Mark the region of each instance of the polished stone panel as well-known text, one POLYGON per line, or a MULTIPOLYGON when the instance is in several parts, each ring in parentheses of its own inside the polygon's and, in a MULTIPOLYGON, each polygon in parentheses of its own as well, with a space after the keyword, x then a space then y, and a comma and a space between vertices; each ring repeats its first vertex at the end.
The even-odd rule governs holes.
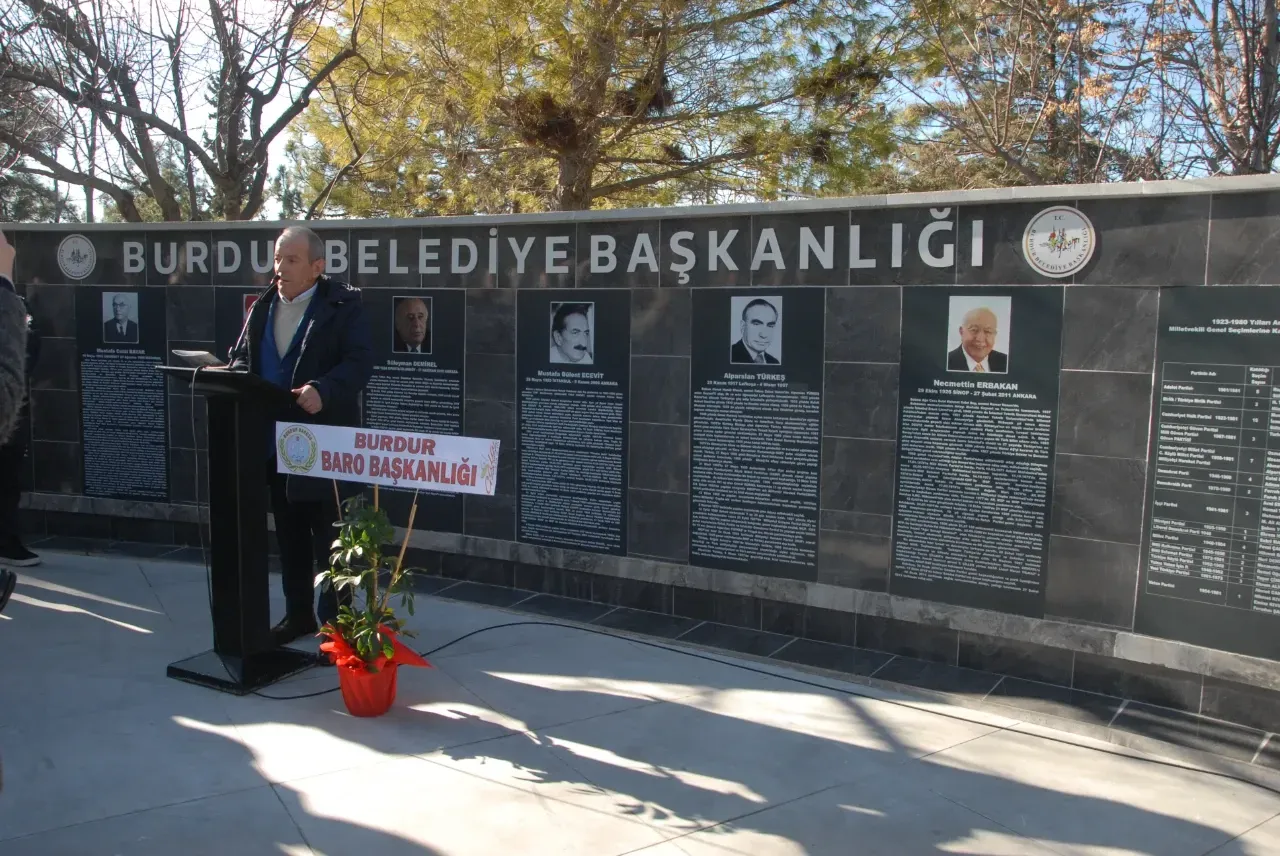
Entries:
POLYGON ((891 548, 891 541, 888 537, 835 531, 821 531, 819 541, 819 557, 817 581, 835 585, 870 591, 887 591, 891 548))
POLYGON ((74 340, 77 335, 74 286, 29 284, 26 287, 29 311, 39 326, 42 336, 66 338, 74 340))
POLYGON ((1063 327, 1062 368, 1099 371, 1151 372, 1154 362, 1158 308, 1160 297, 1159 289, 1116 286, 1078 286, 1066 289, 1063 327))
POLYGON ((647 288, 631 291, 631 355, 690 356, 691 298, 689 291, 668 289, 647 288))
POLYGON ((1140 548, 1134 545, 1091 540, 1053 535, 1050 539, 1049 569, 1046 582, 1045 615, 1068 619, 1076 619, 1099 624, 1132 628, 1140 548))
POLYGON ((633 488, 680 493, 689 493, 690 444, 689 429, 683 425, 670 425, 632 422, 630 426, 629 447, 629 486, 633 488))
POLYGON ((471 289, 466 292, 466 353, 471 354, 515 354, 515 292, 508 290, 486 289, 471 289))
POLYGON ((689 548, 689 499, 687 494, 630 489, 628 493, 628 548, 630 553, 677 561, 687 561, 689 548))
POLYGON ((842 645, 856 645, 857 614, 807 604, 805 608, 803 635, 806 639, 842 645))
POLYGON ((193 503, 198 501, 202 503, 208 503, 209 480, 207 465, 207 457, 203 452, 198 455, 191 449, 174 448, 170 450, 170 497, 173 502, 193 503), (199 497, 197 501, 196 486, 198 475, 199 497))
POLYGON ((1212 221, 1209 240, 1208 284, 1280 284, 1280 260, 1274 250, 1280 235, 1280 192, 1240 194, 1214 194, 1212 205, 1212 221))
POLYGON ((1074 654, 1068 650, 965 632, 960 632, 959 637, 958 662, 960 666, 1034 681, 1070 686, 1074 654))
POLYGON ((79 390, 79 352, 75 339, 46 337, 41 335, 40 349, 31 381, 32 388, 38 390, 52 389, 63 390, 79 390))
POLYGON ((1199 711, 1202 689, 1201 676, 1153 665, 1123 661, 1078 652, 1075 658, 1072 683, 1073 688, 1191 712, 1199 711))
POLYGON ((933 691, 980 698, 985 697, 996 685, 1001 678, 990 673, 963 668, 944 663, 898 656, 874 673, 874 679, 879 682, 910 686, 933 691))
POLYGON ((827 288, 825 334, 826 360, 845 362, 898 362, 900 355, 901 329, 901 288, 868 286, 856 288, 827 288))
POLYGON ((1058 452, 1121 458, 1146 459, 1152 390, 1151 375, 1102 372, 1065 372, 1061 374, 1058 422, 1058 452))
POLYGON ((804 604, 760 598, 760 612, 761 618, 760 627, 763 631, 797 637, 804 636, 806 608, 804 604))
POLYGON ((1010 677, 1005 677, 991 692, 986 700, 987 704, 1011 708, 1009 715, 1018 716, 1017 711, 1027 711, 1066 720, 1104 726, 1110 723, 1123 701, 1119 698, 1076 690, 1068 687, 1010 677))
POLYGON ((858 260, 850 259, 850 283, 854 285, 951 284, 956 283, 957 265, 968 265, 969 239, 967 231, 957 232, 958 205, 945 205, 937 207, 896 207, 885 209, 854 209, 850 211, 851 226, 859 230, 858 260), (895 267, 894 251, 894 226, 900 227, 900 257, 895 267), (921 253, 922 243, 937 263, 927 263, 921 253), (946 261, 947 245, 951 245, 950 261, 946 261), (941 230, 932 225, 936 223, 945 224, 941 230), (926 228, 932 230, 924 236, 926 228))
POLYGON ((152 286, 211 286, 213 282, 213 272, 216 266, 216 246, 209 231, 154 232, 146 236, 145 251, 147 285, 152 286))
POLYGON ((168 397, 169 409, 170 443, 171 447, 188 449, 197 448, 205 453, 209 447, 207 410, 204 397, 198 396, 193 400, 190 395, 170 394, 168 397), (192 418, 193 408, 195 413, 195 433, 193 437, 193 423, 192 418))
POLYGON ((659 222, 655 220, 599 221, 578 224, 576 228, 578 252, 576 266, 576 287, 611 287, 634 288, 657 287, 660 275, 655 263, 659 258, 659 222), (645 262, 646 249, 652 249, 653 266, 645 262))
POLYGON ((630 417, 633 421, 675 425, 688 425, 690 404, 689 381, 690 361, 687 357, 632 356, 631 361, 631 402, 630 417))
POLYGON ((888 514, 870 514, 866 513, 822 510, 820 529, 842 532, 850 532, 889 537, 892 529, 892 516, 888 514))
POLYGON ((456 554, 446 554, 442 557, 441 575, 448 578, 511 588, 515 582, 515 563, 506 561, 477 556, 471 556, 456 554))
POLYGON ((599 575, 595 575, 592 581, 591 597, 594 601, 604 604, 634 610, 642 610, 667 614, 671 614, 673 597, 671 585, 654 582, 599 575))
POLYGON ((80 430, 80 397, 78 392, 61 390, 33 390, 30 395, 30 408, 32 423, 33 436, 43 441, 54 441, 78 443, 81 439, 80 430))
POLYGON ((981 220, 984 248, 982 265, 960 264, 957 276, 958 284, 1030 284, 1061 283, 1062 280, 1046 277, 1031 267, 1023 254, 1022 241, 1027 226, 1036 215, 1050 206, 1060 204, 1072 204, 1071 200, 1054 199, 1037 202, 965 205, 961 206, 959 221, 960 240, 967 245, 972 242, 974 221, 981 220))
POLYGON ((1146 477, 1146 463, 1140 460, 1058 454, 1056 461, 1051 531, 1055 534, 1140 545, 1143 516, 1143 501, 1146 477))
POLYGON ((509 541, 515 538, 515 496, 493 496, 495 497, 470 496, 464 497, 464 531, 468 536, 498 539, 509 541))
POLYGON ((928 626, 898 619, 875 615, 861 615, 858 620, 857 633, 858 647, 955 666, 957 660, 958 633, 954 630, 942 627, 928 626))
POLYGON ((1238 725, 1206 719, 1193 713, 1130 702, 1114 720, 1112 727, 1148 738, 1197 749, 1245 763, 1251 762, 1266 736, 1264 732, 1238 725))
POLYGON ((657 249, 661 266, 661 286, 666 287, 685 287, 745 285, 750 282, 752 249, 751 217, 746 216, 664 219, 661 223, 661 244, 657 249), (727 261, 718 254, 713 258, 709 250, 713 231, 716 244, 727 261), (689 237, 680 237, 681 232, 691 233, 689 237), (682 271, 672 267, 690 266, 682 271), (691 262, 687 256, 690 252, 693 257, 691 262))
POLYGON ((775 655, 775 659, 864 677, 873 674, 891 659, 894 655, 806 639, 800 639, 783 649, 775 655))
POLYGON ((761 214, 752 217, 752 254, 760 263, 753 265, 752 286, 801 285, 846 285, 849 281, 848 251, 849 243, 849 215, 845 210, 813 213, 777 215, 761 214), (781 262, 771 255, 776 248, 781 262))
POLYGON ((166 313, 168 340, 214 340, 215 334, 214 287, 186 285, 166 287, 166 313))
POLYGON ((1204 285, 1211 199, 1207 194, 1193 196, 1082 200, 1078 208, 1091 219, 1098 236, 1098 244, 1091 260, 1074 278, 1076 283, 1130 285, 1204 285))
POLYGON ((827 363, 825 367, 823 413, 823 434, 827 437, 860 438, 884 440, 896 440, 898 415, 898 366, 894 364, 842 363, 827 363))
MULTIPOLYGON (((498 477, 494 493, 499 496, 516 496, 516 464, 517 454, 514 419, 514 404, 507 402, 473 399, 465 402, 465 433, 469 436, 498 440, 500 444, 499 450, 498 477)), ((467 497, 468 500, 479 499, 483 497, 467 497)))
POLYGON ((1274 732, 1280 730, 1280 692, 1206 676, 1203 680, 1202 702, 1199 712, 1205 716, 1242 724, 1266 731, 1274 732))
POLYGON ((676 586, 673 590, 673 615, 752 629, 760 629, 760 600, 746 595, 740 595, 676 586))
POLYGON ((515 355, 497 354, 473 354, 467 354, 465 370, 465 399, 485 399, 497 401, 513 402, 515 397, 515 355))
POLYGON ((597 575, 585 572, 541 566, 525 563, 516 563, 514 581, 515 588, 586 601, 591 601, 593 585, 597 575))
MULTIPOLYGON (((505 288, 573 288, 577 260, 576 251, 576 231, 573 223, 530 224, 526 223, 500 227, 499 232, 499 286, 505 288)), ((481 245, 481 268, 488 257, 486 245, 481 245)))
POLYGON ((711 622, 706 622, 694 628, 681 637, 680 641, 759 656, 767 657, 776 652, 791 641, 790 637, 777 634, 711 622))
POLYGON ((894 441, 857 439, 824 438, 822 448, 822 509, 829 510, 892 515, 895 471, 895 445, 894 441))
POLYGON ((599 627, 655 636, 669 639, 673 639, 682 635, 698 624, 696 619, 685 618, 634 609, 620 608, 606 614, 593 623, 599 627))
POLYGON ((606 606, 576 599, 548 594, 539 594, 529 599, 518 602, 516 608, 523 612, 581 623, 589 623, 603 616, 611 608, 606 606))

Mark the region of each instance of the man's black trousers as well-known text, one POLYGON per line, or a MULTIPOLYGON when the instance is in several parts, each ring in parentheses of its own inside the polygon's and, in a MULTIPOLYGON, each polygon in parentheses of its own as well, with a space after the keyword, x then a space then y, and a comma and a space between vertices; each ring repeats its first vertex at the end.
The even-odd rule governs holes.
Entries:
POLYGON ((23 488, 22 472, 27 449, 29 425, 27 420, 28 406, 24 404, 17 430, 7 445, 0 446, 0 549, 10 549, 19 546, 21 529, 18 513, 21 492, 23 488))
POLYGON ((312 612, 316 573, 328 567, 331 545, 339 533, 334 524, 338 518, 338 510, 333 497, 322 501, 304 502, 288 501, 286 494, 286 474, 273 472, 269 474, 270 495, 281 562, 283 590, 286 603, 286 617, 292 622, 309 623, 314 613, 321 624, 336 619, 339 603, 351 604, 351 590, 345 590, 340 599, 326 583, 321 588, 318 608, 312 612))

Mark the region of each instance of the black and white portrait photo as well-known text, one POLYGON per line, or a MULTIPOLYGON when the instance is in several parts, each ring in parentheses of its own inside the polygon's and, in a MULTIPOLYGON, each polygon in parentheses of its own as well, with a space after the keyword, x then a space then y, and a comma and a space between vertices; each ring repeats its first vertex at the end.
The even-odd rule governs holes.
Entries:
POLYGON ((731 300, 730 334, 731 348, 731 364, 781 365, 782 360, 782 298, 778 296, 759 297, 749 296, 733 296, 731 300))
POLYGON ((551 302, 550 363, 558 364, 592 365, 594 361, 594 303, 562 302, 551 302))
POLYGON ((1008 340, 1012 297, 989 297, 964 295, 950 297, 947 348, 947 371, 1004 374, 1009 370, 1008 340))
POLYGON ((103 296, 103 342, 107 344, 137 344, 139 340, 138 311, 138 296, 136 292, 105 292, 103 296))
POLYGON ((432 299, 428 297, 406 296, 395 296, 393 300, 393 353, 431 354, 432 349, 432 299))

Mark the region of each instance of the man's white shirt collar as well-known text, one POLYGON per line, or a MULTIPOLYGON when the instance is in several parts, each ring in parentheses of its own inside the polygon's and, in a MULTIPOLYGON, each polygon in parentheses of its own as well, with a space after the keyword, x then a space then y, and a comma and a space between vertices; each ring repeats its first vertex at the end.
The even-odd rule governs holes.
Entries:
MULTIPOLYGON (((971 357, 968 352, 962 349, 969 371, 974 371, 976 367, 979 363, 971 357)), ((983 372, 989 372, 990 368, 988 362, 989 358, 985 358, 981 362, 983 372)))
POLYGON ((305 291, 291 299, 284 296, 282 292, 278 292, 279 299, 284 304, 290 304, 304 302, 313 296, 318 286, 318 282, 305 291))

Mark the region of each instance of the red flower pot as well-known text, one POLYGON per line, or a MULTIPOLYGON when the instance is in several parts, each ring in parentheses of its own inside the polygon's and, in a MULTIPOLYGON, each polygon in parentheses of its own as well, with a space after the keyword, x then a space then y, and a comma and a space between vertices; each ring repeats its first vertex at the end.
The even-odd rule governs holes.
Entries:
POLYGON ((397 664, 393 662, 385 662, 379 671, 373 672, 360 668, 337 667, 342 697, 348 710, 354 717, 374 717, 383 715, 390 709, 395 700, 397 688, 397 664))

